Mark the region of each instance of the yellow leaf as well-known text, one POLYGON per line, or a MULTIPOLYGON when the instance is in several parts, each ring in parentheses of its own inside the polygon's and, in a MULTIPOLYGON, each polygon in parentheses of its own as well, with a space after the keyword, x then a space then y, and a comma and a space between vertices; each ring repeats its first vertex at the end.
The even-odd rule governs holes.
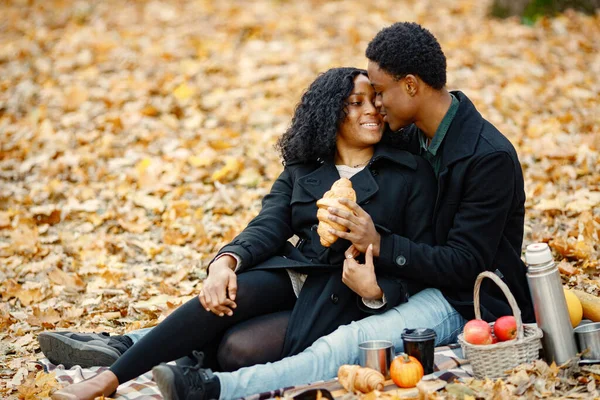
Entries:
POLYGON ((71 320, 78 319, 82 316, 84 312, 84 308, 75 307, 71 307, 63 310, 63 319, 67 320, 67 321, 71 320))
POLYGON ((135 221, 128 221, 118 217, 117 221, 122 228, 129 232, 134 233, 142 233, 149 229, 152 225, 151 221, 145 220, 139 221, 139 219, 135 221))
POLYGON ((9 212, 0 212, 0 229, 6 228, 10 226, 11 224, 11 216, 9 212))
POLYGON ((213 149, 218 150, 222 150, 227 149, 233 147, 233 144, 224 140, 213 140, 212 142, 211 140, 209 144, 213 149))
POLYGON ((86 285, 83 281, 77 274, 73 273, 68 273, 58 268, 54 267, 48 274, 49 279, 56 284, 65 286, 68 289, 72 291, 83 291, 86 285))
POLYGON ((14 318, 13 318, 10 313, 10 309, 9 304, 5 302, 0 304, 0 332, 6 332, 8 328, 11 324, 15 322, 14 318))
POLYGON ((163 243, 170 245, 182 245, 188 242, 191 238, 190 232, 182 232, 177 229, 165 229, 163 233, 163 243))
POLYGON ((23 306, 28 306, 32 304, 41 302, 44 298, 41 289, 37 288, 32 289, 22 289, 17 293, 17 297, 23 306))
POLYGON ((13 297, 17 297, 21 289, 21 285, 17 281, 13 279, 8 279, 2 283, 0 292, 2 296, 2 300, 5 301, 13 297))
POLYGON ((144 158, 136 165, 136 169, 138 173, 138 174, 142 175, 148 168, 151 164, 152 162, 150 158, 144 158))
POLYGON ((225 165, 221 168, 213 173, 211 177, 213 181, 225 182, 233 180, 237 177, 243 165, 243 164, 239 159, 232 157, 228 157, 225 162, 225 165))
POLYGON ((65 109, 68 111, 74 111, 80 107, 88 98, 88 92, 86 88, 82 86, 75 86, 68 89, 65 95, 66 95, 65 109))
POLYGON ((27 322, 32 325, 37 326, 46 326, 55 324, 61 320, 61 316, 59 312, 53 308, 49 308, 43 311, 37 306, 32 306, 33 315, 28 316, 27 322))
POLYGON ((174 90, 173 95, 179 100, 186 100, 193 96, 195 94, 195 90, 189 86, 185 83, 183 83, 180 85, 174 90))
POLYGON ((141 114, 147 116, 154 117, 158 115, 160 111, 153 106, 151 105, 147 105, 141 110, 141 114))
POLYGON ((155 211, 162 212, 165 207, 164 202, 159 197, 141 194, 142 193, 137 193, 139 194, 134 195, 132 201, 137 205, 144 208, 149 211, 155 211))
POLYGON ((12 247, 16 249, 20 253, 28 254, 32 254, 36 252, 37 248, 38 237, 38 233, 37 229, 32 229, 25 225, 20 225, 19 228, 14 230, 11 235, 12 247))
POLYGON ((36 376, 35 379, 35 384, 37 387, 44 388, 52 388, 58 386, 58 382, 56 379, 55 372, 47 373, 43 371, 39 371, 36 376))
POLYGON ((211 164, 212 160, 207 158, 203 158, 196 156, 190 156, 188 159, 188 163, 194 167, 205 167, 211 164))
POLYGON ((106 312, 101 314, 97 314, 97 316, 99 319, 108 320, 112 320, 121 318, 121 313, 117 311, 112 311, 114 312, 106 312))

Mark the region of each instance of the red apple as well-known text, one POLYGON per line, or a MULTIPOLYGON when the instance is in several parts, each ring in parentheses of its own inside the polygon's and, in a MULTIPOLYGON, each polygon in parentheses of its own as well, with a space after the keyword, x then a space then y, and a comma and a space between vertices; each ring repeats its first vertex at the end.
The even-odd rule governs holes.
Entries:
POLYGON ((493 330, 495 335, 499 341, 505 341, 515 339, 517 335, 517 326, 515 318, 512 316, 505 316, 498 318, 494 324, 493 330))
POLYGON ((487 322, 479 319, 469 320, 465 326, 463 332, 465 341, 469 343, 478 345, 491 344, 492 342, 491 328, 487 322))

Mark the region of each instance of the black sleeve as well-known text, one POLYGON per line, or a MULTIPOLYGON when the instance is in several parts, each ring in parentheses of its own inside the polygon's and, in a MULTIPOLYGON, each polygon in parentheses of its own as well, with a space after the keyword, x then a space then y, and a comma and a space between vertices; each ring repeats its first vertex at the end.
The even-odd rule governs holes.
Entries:
POLYGON ((437 195, 437 180, 429 163, 424 159, 417 156, 418 166, 417 173, 411 183, 412 188, 409 193, 407 205, 404 210, 404 236, 414 242, 419 243, 434 244, 432 218, 437 195))
POLYGON ((362 298, 358 295, 358 307, 363 311, 370 314, 380 314, 402 303, 406 302, 407 298, 406 294, 406 290, 400 279, 377 274, 377 282, 384 294, 386 301, 385 305, 376 309, 366 306, 363 302, 362 298))
POLYGON ((465 174, 464 193, 445 244, 438 247, 416 242, 399 235, 382 235, 380 256, 378 265, 383 266, 388 273, 426 284, 430 287, 461 289, 472 289, 472 285, 477 275, 491 265, 500 242, 515 192, 514 180, 515 174, 515 166, 509 154, 504 152, 496 152, 482 157, 471 165, 465 174))
MULTIPOLYGON (((416 156, 418 168, 409 183, 411 187, 407 189, 408 196, 403 213, 403 235, 417 243, 433 244, 433 239, 432 219, 437 190, 436 186, 437 181, 431 167, 427 161, 420 157, 416 156)), ((406 301, 407 297, 406 288, 398 277, 392 277, 382 272, 383 268, 377 268, 377 281, 386 298, 386 305, 378 309, 368 308, 359 298, 359 307, 364 311, 372 314, 383 312, 406 301)), ((388 259, 392 259, 394 254, 383 254, 391 249, 383 248, 384 237, 393 236, 391 231, 380 226, 376 226, 382 238, 382 245, 379 258, 388 259)), ((375 265, 381 265, 378 258, 375 265)))
POLYGON ((395 249, 386 245, 398 234, 416 243, 434 244, 433 227, 432 220, 437 191, 437 181, 431 167, 427 161, 420 157, 416 156, 418 167, 414 175, 407 182, 410 186, 407 191, 407 197, 406 206, 400 211, 403 215, 402 232, 391 232, 390 230, 378 225, 376 227, 381 236, 380 254, 376 264, 385 263, 389 264, 389 260, 393 260, 397 255, 391 252, 395 249))
POLYGON ((275 255, 277 252, 294 233, 292 229, 291 218, 291 198, 293 186, 293 180, 290 172, 287 167, 274 183, 269 194, 263 198, 261 211, 237 237, 229 244, 225 246, 218 252, 217 256, 225 252, 233 253, 240 257, 243 270, 250 268, 275 255))

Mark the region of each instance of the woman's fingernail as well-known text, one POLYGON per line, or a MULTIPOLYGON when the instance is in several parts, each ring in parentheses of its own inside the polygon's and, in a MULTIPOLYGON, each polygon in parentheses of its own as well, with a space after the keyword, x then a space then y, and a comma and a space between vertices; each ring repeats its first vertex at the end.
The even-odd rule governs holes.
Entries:
POLYGON ((229 313, 226 315, 231 316, 234 314, 232 312, 227 312, 229 313))
POLYGON ((219 316, 222 317, 225 315, 222 313, 220 313, 219 316))
POLYGON ((206 311, 210 312, 210 309, 208 308, 206 308, 206 311))

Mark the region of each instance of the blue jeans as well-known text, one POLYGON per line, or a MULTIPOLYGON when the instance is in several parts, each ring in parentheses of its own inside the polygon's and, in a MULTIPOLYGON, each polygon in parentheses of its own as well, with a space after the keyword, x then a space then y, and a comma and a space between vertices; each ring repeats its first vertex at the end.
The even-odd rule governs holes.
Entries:
POLYGON ((359 364, 359 343, 369 340, 387 340, 392 342, 397 352, 403 352, 403 343, 400 334, 404 328, 433 328, 437 334, 436 346, 455 342, 458 335, 467 321, 447 302, 438 289, 426 289, 411 297, 408 301, 382 314, 371 316, 341 327, 332 333, 315 341, 312 345, 301 353, 274 363, 270 363, 244 368, 231 373, 215 373, 220 380, 221 392, 220 399, 234 399, 266 391, 333 378, 337 375, 338 367, 344 364, 359 364))
POLYGON ((151 328, 145 328, 129 332, 124 335, 128 337, 132 340, 134 344, 137 342, 150 331, 154 327, 149 327, 151 328))

